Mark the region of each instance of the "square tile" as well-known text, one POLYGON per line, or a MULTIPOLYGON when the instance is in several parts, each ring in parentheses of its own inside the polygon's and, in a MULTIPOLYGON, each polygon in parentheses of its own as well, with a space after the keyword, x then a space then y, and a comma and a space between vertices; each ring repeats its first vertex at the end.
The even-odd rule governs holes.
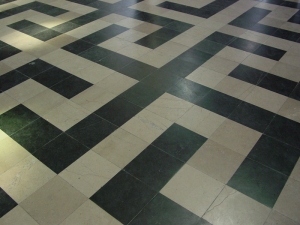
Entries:
POLYGON ((43 41, 47 41, 60 35, 62 34, 58 32, 50 29, 47 29, 47 30, 40 32, 32 36, 38 39, 43 41))
POLYGON ((156 194, 156 192, 143 183, 136 179, 130 175, 123 171, 121 171, 107 183, 90 198, 94 202, 103 209, 115 218, 124 224, 126 224, 130 222, 156 194))
POLYGON ((104 139, 108 136, 115 130, 118 128, 114 125, 93 114, 91 114, 66 131, 66 135, 67 134, 73 138, 89 148, 93 147, 104 139), (90 135, 84 135, 88 133, 90 135))
POLYGON ((196 64, 199 66, 200 66, 213 57, 213 55, 200 51, 196 50, 192 48, 182 53, 179 57, 178 55, 178 59, 182 59, 181 60, 196 64))
POLYGON ((147 77, 141 81, 143 83, 156 89, 158 89, 164 91, 168 90, 169 88, 173 86, 182 79, 182 78, 170 73, 168 74, 162 73, 164 72, 157 71, 147 77))
POLYGON ((30 62, 21 67, 17 68, 17 72, 18 71, 25 75, 29 77, 33 77, 39 74, 44 71, 49 69, 53 67, 54 66, 42 60, 38 59, 35 60, 30 62))
POLYGON ((245 156, 239 154, 211 140, 207 140, 193 156, 192 156, 188 162, 188 164, 198 170, 219 181, 224 184, 226 184, 244 160, 245 156))
POLYGON ((121 69, 119 72, 132 78, 140 81, 141 80, 151 74, 158 69, 157 68, 144 63, 137 61, 135 61, 121 69))
POLYGON ((216 54, 217 56, 233 61, 240 63, 246 59, 250 54, 251 53, 234 48, 227 46, 224 48, 216 54))
POLYGON ((166 129, 172 125, 172 122, 153 113, 147 110, 143 110, 123 125, 121 128, 131 133, 140 138, 148 143, 150 143, 163 133, 166 129))
POLYGON ((72 102, 67 100, 62 103, 56 107, 55 107, 43 116, 45 119, 60 129, 60 130, 65 131, 77 123, 90 114, 91 113, 78 105, 72 102))
POLYGON ((151 49, 134 43, 131 43, 131 44, 125 47, 117 52, 123 55, 127 56, 134 59, 139 59, 139 57, 140 57, 151 51, 151 49))
POLYGON ((183 165, 183 162, 182 162, 151 145, 144 150, 124 168, 124 172, 125 171, 135 177, 149 186, 155 190, 159 191, 177 172, 183 165))
POLYGON ((95 62, 97 62, 102 59, 113 53, 112 51, 102 48, 98 46, 94 46, 96 47, 89 48, 88 50, 84 51, 83 52, 79 54, 79 56, 92 61, 95 62))
POLYGON ((11 88, 27 80, 29 78, 27 77, 15 70, 14 70, 0 76, 0 93, 10 89, 11 88))
POLYGON ((248 158, 246 158, 229 181, 227 185, 261 203, 271 208, 273 207, 286 182, 288 177, 254 161, 248 158))
POLYGON ((83 203, 88 199, 60 177, 56 176, 46 184, 27 199, 21 203, 21 207, 25 209, 32 218, 36 220, 39 224, 43 225, 50 224, 58 224, 62 222, 83 203))
POLYGON ((194 106, 190 109, 179 119, 176 122, 180 125, 207 138, 209 138, 215 131, 225 120, 225 118, 205 109, 198 106, 194 106))
POLYGON ((234 69, 239 65, 238 63, 218 56, 214 56, 211 58, 206 62, 202 65, 204 67, 213 70, 222 74, 227 75, 234 69))
POLYGON ((274 119, 268 127, 265 132, 265 134, 274 138, 290 145, 296 148, 299 148, 299 130, 300 124, 298 123, 278 115, 274 119))
POLYGON ((119 71, 124 67, 128 65, 133 62, 134 62, 134 59, 128 57, 117 53, 113 53, 98 62, 100 65, 104 66, 116 71, 119 71))
POLYGON ((94 45, 85 41, 81 40, 76 40, 78 41, 75 41, 67 45, 62 48, 63 49, 72 53, 77 54, 78 54, 84 51, 93 47, 94 47, 94 45))
POLYGON ((137 83, 119 96, 122 98, 124 98, 128 101, 141 107, 145 107, 147 106, 154 101, 163 94, 163 91, 151 87, 145 84, 141 83, 137 83))
POLYGON ((204 144, 207 139, 206 138, 187 129, 177 124, 174 124, 171 126, 151 144, 155 146, 180 160, 185 162, 189 160, 190 157, 204 144))
POLYGON ((229 46, 235 48, 248 52, 253 52, 261 46, 261 44, 255 42, 240 38, 237 38, 237 39, 230 43, 229 46))
POLYGON ((17 206, 17 203, 4 191, 1 187, 0 189, 0 193, 1 199, 0 197, 1 201, 0 204, 1 206, 0 217, 2 217, 7 213, 17 206))
POLYGON ((10 45, 8 45, 6 46, 1 48, 0 50, 1 56, 0 55, 0 60, 3 60, 16 54, 21 52, 21 50, 10 45))
POLYGON ((300 116, 299 112, 300 102, 296 100, 289 98, 288 98, 286 102, 283 105, 278 112, 278 114, 286 118, 290 119, 299 123, 300 123, 300 116))
POLYGON ((109 136, 93 148, 92 150, 97 153, 104 158, 108 160, 120 168, 123 168, 131 161, 148 146, 148 143, 120 128, 114 132, 109 136))
POLYGON ((176 225, 184 224, 189 225, 212 225, 205 220, 197 216, 183 207, 169 199, 160 193, 154 197, 154 198, 143 210, 130 224, 131 225, 146 224, 150 221, 154 223, 161 224, 166 224, 170 223, 176 225))
POLYGON ((18 85, 6 91, 6 94, 15 99, 19 102, 22 103, 27 100, 38 95, 42 92, 46 90, 47 88, 39 83, 31 79, 29 79, 18 85))
POLYGON ((277 61, 263 57, 258 55, 251 54, 241 63, 244 65, 246 65, 263 71, 268 72, 269 72, 276 63, 277 61))
POLYGON ((234 78, 245 81, 245 82, 250 83, 256 85, 264 78, 266 74, 265 72, 248 66, 241 64, 234 69, 234 70, 230 72, 228 76, 234 77, 234 78))
POLYGON ((78 142, 72 138, 65 134, 62 134, 57 137, 49 142, 41 148, 34 152, 34 156, 37 158, 53 171, 58 174, 83 155, 88 151, 88 148, 82 145, 78 142))
POLYGON ((45 120, 41 118, 39 118, 27 126, 18 131, 11 136, 11 137, 28 151, 28 152, 33 153, 51 140, 61 134, 61 130, 60 130, 45 120))
POLYGON ((119 95, 132 87, 136 86, 135 85, 138 81, 122 74, 117 72, 110 75, 103 79, 99 82, 96 85, 101 88, 106 90, 116 95, 119 95))
POLYGON ((194 49, 204 52, 214 55, 218 53, 220 51, 225 47, 225 45, 215 42, 205 39, 204 40, 193 46, 193 50, 194 49))
POLYGON ((38 223, 30 216, 29 216, 27 212, 19 206, 16 206, 16 207, 6 214, 1 218, 1 222, 5 225, 22 224, 38 225, 38 223))
POLYGON ((175 57, 167 54, 160 52, 156 50, 150 51, 152 52, 147 53, 141 57, 140 56, 139 61, 143 62, 154 67, 159 68, 163 66, 169 62, 175 57))
POLYGON ((264 45, 261 45, 258 49, 253 52, 255 54, 268 58, 279 61, 281 58, 286 52, 286 51, 279 49, 264 45))
POLYGON ((270 212, 269 208, 254 200, 227 186, 225 187, 206 212, 203 217, 205 219, 211 223, 215 225, 224 225, 229 223, 236 224, 240 223, 243 224, 247 224, 260 225, 264 223, 268 216, 270 212))
POLYGON ((168 93, 192 103, 196 103, 209 93, 211 89, 199 84, 186 79, 182 79, 174 86, 168 90, 168 93))
POLYGON ((63 225, 80 223, 82 224, 86 222, 90 222, 93 224, 103 224, 117 225, 121 225, 121 223, 102 209, 96 205, 96 204, 89 200, 88 200, 84 203, 68 217, 60 224, 63 225))
POLYGON ((29 153, 21 146, 12 139, 11 138, 6 136, 0 141, 1 145, 0 150, 0 175, 14 166, 28 156, 29 156, 29 153))
POLYGON ((0 116, 0 129, 6 133, 6 134, 11 135, 26 126, 39 118, 39 116, 24 106, 22 105, 17 105, 17 106, 7 111, 1 115, 0 116))
POLYGON ((121 98, 117 97, 112 100, 108 103, 96 111, 95 110, 95 114, 101 117, 118 126, 121 126, 143 109, 121 98))
POLYGON ((262 164, 287 176, 291 176, 290 175, 293 169, 296 164, 300 154, 299 150, 281 142, 275 139, 269 137, 265 135, 262 135, 247 157, 262 164))
POLYGON ((250 151, 254 146, 262 134, 242 125, 228 119, 220 126, 210 138, 212 140, 232 150, 245 156, 247 156, 250 151))
POLYGON ((160 73, 167 74, 171 74, 175 75, 179 77, 185 78, 187 76, 192 72, 198 68, 198 66, 199 65, 195 64, 175 58, 176 59, 174 59, 163 66, 158 70, 160 73))
POLYGON ((275 116, 275 114, 273 113, 258 107, 245 102, 242 102, 233 112, 228 118, 236 122, 244 125, 250 128, 258 131, 263 133, 267 127, 271 122, 275 116))
POLYGON ((48 168, 42 163, 31 155, 21 161, 13 167, 0 175, 0 182, 1 186, 16 202, 20 203, 36 191, 45 184, 56 175, 55 173, 48 168))
POLYGON ((234 37, 234 36, 219 32, 214 32, 214 33, 207 37, 206 39, 222 44, 227 45, 236 39, 236 37, 234 37))
POLYGON ((115 52, 122 49, 123 48, 131 44, 131 42, 125 40, 117 37, 115 37, 108 39, 109 40, 103 42, 97 45, 103 48, 105 48, 112 51, 116 51, 115 52))
POLYGON ((36 76, 32 78, 34 80, 42 84, 47 87, 51 87, 56 84, 62 81, 71 76, 73 75, 61 69, 56 67, 53 67, 48 70, 44 72, 43 72, 36 76))
POLYGON ((52 90, 69 99, 73 97, 90 87, 92 84, 76 76, 71 76, 51 87, 52 90))
POLYGON ((168 183, 161 191, 162 194, 174 201, 188 210, 192 212, 201 217, 209 207, 225 185, 211 178, 199 171, 187 165, 185 165, 168 183))

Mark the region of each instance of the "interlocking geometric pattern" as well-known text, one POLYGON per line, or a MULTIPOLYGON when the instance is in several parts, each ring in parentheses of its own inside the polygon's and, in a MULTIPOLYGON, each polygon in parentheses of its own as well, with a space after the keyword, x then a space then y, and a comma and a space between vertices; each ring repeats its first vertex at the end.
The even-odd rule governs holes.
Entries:
POLYGON ((42 1, 0 0, 0 224, 135 224, 221 225, 236 224, 300 224, 300 160, 300 83, 300 14, 298 1, 270 0, 257 1, 247 0, 201 0, 197 1, 133 0, 88 0, 42 1))

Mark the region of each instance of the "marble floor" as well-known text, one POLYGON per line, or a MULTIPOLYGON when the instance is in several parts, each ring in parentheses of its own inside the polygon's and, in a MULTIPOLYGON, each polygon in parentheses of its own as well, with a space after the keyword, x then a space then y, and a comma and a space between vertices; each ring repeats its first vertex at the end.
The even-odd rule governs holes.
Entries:
POLYGON ((184 225, 300 225, 300 4, 299 0, 40 0, 0 0, 0 225, 9 225, 184 225))

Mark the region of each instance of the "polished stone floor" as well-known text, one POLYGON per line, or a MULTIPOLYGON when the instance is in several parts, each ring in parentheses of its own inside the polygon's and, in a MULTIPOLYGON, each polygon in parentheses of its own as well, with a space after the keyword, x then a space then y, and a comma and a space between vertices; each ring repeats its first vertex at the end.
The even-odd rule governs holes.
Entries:
POLYGON ((0 225, 158 225, 300 225, 300 3, 296 0, 92 0, 0 0, 0 225))

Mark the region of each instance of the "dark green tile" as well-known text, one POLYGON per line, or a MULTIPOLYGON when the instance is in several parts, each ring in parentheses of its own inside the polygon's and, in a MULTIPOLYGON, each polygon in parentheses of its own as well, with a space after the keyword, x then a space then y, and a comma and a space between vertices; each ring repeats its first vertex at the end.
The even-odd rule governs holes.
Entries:
POLYGON ((177 76, 173 74, 165 74, 159 71, 156 72, 150 75, 141 81, 143 83, 154 88, 164 91, 166 91, 175 84, 183 78, 177 76))
POLYGON ((143 210, 129 225, 142 225, 140 224, 147 225, 166 224, 179 225, 211 225, 210 223, 194 214, 178 204, 169 199, 163 195, 159 193, 143 210))
POLYGON ((107 57, 103 59, 98 62, 97 63, 104 66, 116 71, 121 71, 122 69, 123 68, 131 63, 133 63, 135 60, 131 58, 125 56, 117 53, 112 53, 114 54, 111 54, 107 57))
POLYGON ((215 42, 205 39, 204 40, 193 46, 192 48, 197 50, 200 51, 208 53, 214 55, 216 54, 226 46, 226 45, 215 42))
POLYGON ((14 70, 0 76, 0 93, 9 89, 29 79, 28 77, 22 74, 15 70, 14 70))
POLYGON ((42 118, 39 118, 14 134, 11 137, 28 151, 31 153, 34 153, 47 143, 62 133, 62 131, 42 118))
POLYGON ((0 129, 9 135, 10 135, 31 123, 35 120, 39 118, 39 116, 24 106, 23 105, 19 105, 15 107, 0 115, 0 129))
POLYGON ((203 64, 212 57, 214 56, 212 55, 201 51, 195 50, 191 48, 192 49, 190 49, 178 56, 178 59, 192 63, 197 65, 200 66, 203 64))
POLYGON ((142 110, 142 108, 131 103, 122 98, 116 97, 116 98, 112 100, 106 104, 96 111, 94 113, 99 116, 118 126, 121 126, 142 110))
POLYGON ((22 51, 12 46, 8 45, 5 46, 0 49, 0 61, 12 56, 21 52, 22 51))
POLYGON ((79 56, 80 56, 86 59, 90 60, 94 62, 97 62, 102 59, 113 53, 112 51, 102 48, 98 46, 95 46, 79 54, 79 56))
POLYGON ((189 160, 192 155, 202 146, 207 139, 206 138, 175 123, 170 127, 160 136, 152 143, 155 146, 164 151, 180 160, 185 162, 189 160))
POLYGON ((174 86, 170 89, 169 88, 168 93, 173 95, 190 102, 192 103, 196 103, 200 100, 211 91, 211 89, 199 84, 186 79, 182 79, 174 86))
POLYGON ((227 45, 232 42, 232 41, 236 39, 236 37, 226 34, 218 32, 214 32, 214 33, 207 37, 206 39, 212 41, 222 44, 227 45))
POLYGON ((137 61, 135 61, 130 64, 119 70, 119 72, 132 78, 137 80, 141 80, 151 74, 158 69, 157 68, 144 63, 137 61))
POLYGON ((166 28, 177 31, 181 33, 193 27, 194 25, 178 21, 175 21, 171 23, 164 27, 166 28))
POLYGON ((118 128, 114 125, 93 114, 92 114, 87 117, 76 124, 68 130, 66 132, 67 134, 75 139, 82 144, 88 147, 88 148, 92 148, 93 147, 104 139, 117 129, 118 128))
POLYGON ((24 74, 29 77, 33 77, 53 67, 54 66, 42 60, 38 59, 35 60, 29 63, 24 65, 24 66, 17 68, 17 71, 22 72, 20 73, 24 74))
POLYGON ((69 22, 64 22, 66 23, 63 23, 54 27, 51 28, 51 29, 61 33, 65 33, 72 30, 77 28, 81 26, 80 25, 69 22))
POLYGON ((32 36, 40 40, 45 41, 49 40, 62 34, 58 32, 50 29, 47 29, 47 30, 40 32, 32 36))
POLYGON ((229 181, 227 185, 246 195, 255 200, 271 208, 273 207, 286 182, 288 177, 278 172, 256 162, 250 159, 246 158, 232 177, 229 181))
POLYGON ((141 181, 149 186, 155 190, 160 191, 160 189, 164 187, 167 182, 171 179, 184 164, 183 162, 163 152, 155 147, 151 145, 144 150, 124 168, 124 170, 141 181))
POLYGON ((34 25, 21 29, 20 28, 20 32, 22 32, 31 36, 33 36, 38 33, 39 33, 48 29, 48 28, 42 26, 37 24, 34 24, 34 25))
POLYGON ((7 26, 16 30, 21 30, 21 29, 31 26, 36 24, 32 22, 27 20, 22 20, 20 21, 19 21, 15 23, 8 25, 7 26))
POLYGON ((0 218, 2 217, 11 210, 18 205, 1 187, 0 186, 0 218))
POLYGON ((110 180, 99 190, 90 198, 91 200, 119 221, 124 224, 128 224, 144 207, 157 193, 149 187, 133 177, 124 171, 120 171, 119 173, 110 180))
POLYGON ((285 174, 285 175, 289 177, 294 167, 297 162, 300 155, 299 149, 296 149, 284 143, 274 139, 263 134, 251 151, 247 157, 281 173, 285 174))
POLYGON ((65 134, 62 134, 34 153, 33 155, 53 171, 58 174, 74 162, 88 151, 88 148, 82 145, 72 138, 65 134))
POLYGON ((67 72, 56 67, 53 67, 43 72, 38 75, 33 77, 32 79, 42 84, 47 87, 51 87, 56 84, 73 75, 67 72))
POLYGON ((176 58, 171 61, 163 66, 159 69, 159 72, 165 74, 170 74, 175 75, 179 77, 183 77, 184 78, 194 71, 194 70, 198 68, 198 65, 196 64, 181 60, 177 58, 176 58))
POLYGON ((244 65, 241 64, 235 68, 228 76, 235 77, 233 78, 239 79, 252 84, 256 85, 263 79, 266 74, 266 72, 244 65))
POLYGON ((67 45, 62 48, 63 49, 72 53, 77 54, 81 53, 93 47, 94 47, 94 45, 90 43, 86 42, 82 40, 78 40, 76 41, 71 43, 67 45))
POLYGON ((151 87, 142 83, 137 83, 137 84, 133 86, 121 94, 119 97, 124 98, 130 102, 131 102, 134 104, 144 108, 150 104, 158 98, 165 92, 151 87))

